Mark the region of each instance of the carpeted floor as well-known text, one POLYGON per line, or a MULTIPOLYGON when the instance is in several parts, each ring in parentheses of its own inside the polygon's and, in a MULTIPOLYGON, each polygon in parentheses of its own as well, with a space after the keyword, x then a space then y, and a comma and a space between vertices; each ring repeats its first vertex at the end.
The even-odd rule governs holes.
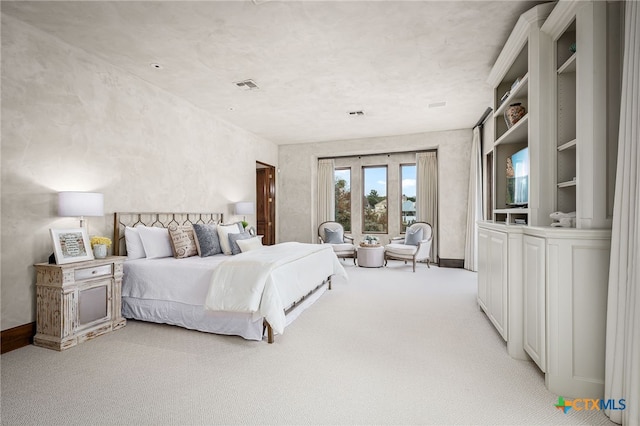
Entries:
POLYGON ((601 411, 570 411, 566 414, 554 407, 559 397, 545 390, 544 377, 533 363, 511 359, 507 354, 505 344, 476 304, 476 274, 467 271, 419 265, 415 274, 401 262, 390 262, 388 269, 357 268, 344 261, 350 282, 338 282, 304 313, 272 345, 180 329, 176 327, 130 321, 125 328, 60 353, 32 346, 1 355, 1 419, 3 425, 119 424, 123 425, 277 424, 611 424, 601 411))

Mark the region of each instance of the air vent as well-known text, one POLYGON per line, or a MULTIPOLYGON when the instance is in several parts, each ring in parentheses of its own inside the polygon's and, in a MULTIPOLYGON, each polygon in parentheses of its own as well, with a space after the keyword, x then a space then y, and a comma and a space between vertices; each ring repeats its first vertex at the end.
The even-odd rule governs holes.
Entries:
POLYGON ((235 84, 239 87, 245 90, 250 90, 259 89, 258 85, 253 81, 253 80, 250 79, 246 80, 233 83, 235 84))
POLYGON ((364 111, 360 110, 356 111, 351 111, 347 113, 351 116, 364 116, 364 111))
POLYGON ((436 102, 428 104, 428 107, 431 108, 437 108, 446 106, 446 102, 442 101, 443 102, 436 102))

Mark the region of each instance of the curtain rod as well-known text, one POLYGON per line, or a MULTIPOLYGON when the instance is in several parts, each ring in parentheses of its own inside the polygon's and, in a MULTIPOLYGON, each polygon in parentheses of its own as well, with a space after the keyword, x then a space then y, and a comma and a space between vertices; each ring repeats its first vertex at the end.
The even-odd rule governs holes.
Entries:
POLYGON ((473 127, 474 128, 480 126, 484 123, 486 119, 492 111, 492 109, 491 107, 487 107, 487 108, 482 115, 478 121, 473 127))
POLYGON ((404 151, 386 152, 367 154, 355 154, 336 156, 330 156, 318 157, 318 160, 329 159, 348 158, 377 156, 386 155, 388 156, 396 154, 407 154, 429 152, 437 152, 437 149, 429 149, 425 150, 418 150, 404 151))

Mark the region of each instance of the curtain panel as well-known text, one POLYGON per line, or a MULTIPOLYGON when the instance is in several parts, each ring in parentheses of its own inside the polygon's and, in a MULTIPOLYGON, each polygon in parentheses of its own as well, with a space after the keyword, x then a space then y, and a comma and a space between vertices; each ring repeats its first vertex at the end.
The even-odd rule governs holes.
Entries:
POLYGON ((626 1, 625 8, 624 51, 617 167, 612 233, 606 332, 605 393, 605 399, 626 400, 626 410, 604 410, 612 421, 626 425, 640 425, 640 225, 640 176, 638 172, 640 165, 640 83, 640 2, 626 1))
POLYGON ((439 239, 438 224, 438 193, 437 195, 438 181, 437 156, 436 152, 416 153, 416 192, 417 196, 416 209, 417 220, 427 222, 432 226, 433 232, 433 237, 430 261, 437 264, 439 255, 438 244, 439 239))
POLYGON ((481 157, 481 139, 480 126, 476 126, 473 130, 473 137, 471 147, 470 170, 468 195, 467 218, 467 224, 465 246, 464 268, 471 271, 477 271, 477 233, 478 231, 477 222, 482 219, 482 180, 481 157))
POLYGON ((334 159, 322 159, 318 161, 318 225, 326 221, 335 221, 335 194, 334 171, 334 159))

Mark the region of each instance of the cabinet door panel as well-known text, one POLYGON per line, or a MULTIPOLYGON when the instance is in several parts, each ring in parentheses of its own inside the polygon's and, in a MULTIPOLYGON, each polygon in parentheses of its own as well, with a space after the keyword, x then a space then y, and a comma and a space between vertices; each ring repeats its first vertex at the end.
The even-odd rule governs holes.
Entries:
POLYGON ((507 340, 507 291, 506 287, 507 283, 507 235, 502 233, 492 232, 489 240, 490 249, 489 296, 490 312, 489 316, 502 337, 507 340))
POLYGON ((545 296, 546 278, 545 239, 531 236, 524 236, 523 240, 524 258, 523 272, 524 288, 524 349, 542 371, 546 372, 545 345, 545 296))
POLYGON ((97 321, 104 321, 110 318, 109 302, 110 294, 110 281, 108 281, 102 285, 95 286, 85 289, 79 289, 78 296, 78 309, 79 323, 78 325, 80 328, 97 321))
POLYGON ((489 263, 489 235, 487 231, 479 230, 478 235, 478 302, 481 308, 486 312, 488 311, 488 285, 489 263))

